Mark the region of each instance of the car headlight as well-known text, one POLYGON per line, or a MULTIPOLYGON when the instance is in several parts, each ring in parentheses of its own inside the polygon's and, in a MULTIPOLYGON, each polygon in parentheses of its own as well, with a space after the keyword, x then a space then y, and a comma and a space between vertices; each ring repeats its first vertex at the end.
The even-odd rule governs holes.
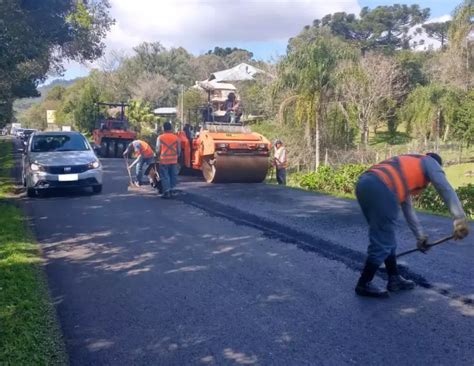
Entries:
POLYGON ((30 167, 32 171, 43 171, 45 170, 44 167, 39 164, 35 163, 31 163, 33 164, 30 164, 30 167))
POLYGON ((96 169, 100 167, 100 163, 97 159, 96 161, 94 161, 88 164, 88 168, 91 169, 96 169))

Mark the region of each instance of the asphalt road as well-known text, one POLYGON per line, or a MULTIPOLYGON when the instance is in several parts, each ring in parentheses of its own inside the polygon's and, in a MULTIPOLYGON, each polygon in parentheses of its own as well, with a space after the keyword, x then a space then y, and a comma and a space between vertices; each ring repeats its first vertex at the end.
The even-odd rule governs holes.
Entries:
MULTIPOLYGON (((44 198, 21 200, 45 256, 45 267, 72 365, 381 365, 474 365, 474 282, 471 275, 474 252, 474 235, 460 244, 441 246, 427 255, 416 254, 403 260, 405 272, 415 278, 420 286, 408 293, 396 294, 386 301, 355 297, 353 290, 366 246, 366 228, 355 202, 278 187, 251 184, 209 185, 188 178, 181 185, 183 192, 176 200, 161 200, 152 190, 128 191, 123 160, 103 160, 105 171, 104 192, 98 196, 82 191, 56 193, 44 198)), ((434 238, 450 232, 451 222, 447 219, 423 214, 422 221, 434 238)), ((413 245, 409 233, 400 225, 400 247, 405 250, 413 245)))

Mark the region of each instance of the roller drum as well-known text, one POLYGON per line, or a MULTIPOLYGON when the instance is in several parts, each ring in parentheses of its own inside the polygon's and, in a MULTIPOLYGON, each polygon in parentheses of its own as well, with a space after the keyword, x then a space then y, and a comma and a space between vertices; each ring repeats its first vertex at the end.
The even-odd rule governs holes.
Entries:
POLYGON ((267 156, 244 155, 216 155, 214 158, 208 157, 203 159, 202 169, 204 177, 208 183, 259 183, 265 180, 268 170, 269 164, 269 160, 267 156))

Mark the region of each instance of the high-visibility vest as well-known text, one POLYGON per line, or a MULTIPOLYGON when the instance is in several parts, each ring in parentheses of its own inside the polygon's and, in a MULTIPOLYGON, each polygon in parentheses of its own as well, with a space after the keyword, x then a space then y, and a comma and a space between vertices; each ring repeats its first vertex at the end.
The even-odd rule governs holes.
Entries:
POLYGON ((382 162, 371 167, 368 171, 378 176, 397 197, 399 202, 403 202, 411 195, 415 195, 421 192, 430 183, 423 172, 422 163, 422 159, 427 157, 423 155, 402 155, 382 162))
POLYGON ((153 150, 147 142, 140 140, 136 140, 132 143, 135 149, 135 152, 141 155, 145 158, 150 158, 154 156, 154 152, 153 150))
POLYGON ((176 164, 178 161, 178 137, 172 133, 166 132, 159 136, 160 146, 160 164, 176 164))

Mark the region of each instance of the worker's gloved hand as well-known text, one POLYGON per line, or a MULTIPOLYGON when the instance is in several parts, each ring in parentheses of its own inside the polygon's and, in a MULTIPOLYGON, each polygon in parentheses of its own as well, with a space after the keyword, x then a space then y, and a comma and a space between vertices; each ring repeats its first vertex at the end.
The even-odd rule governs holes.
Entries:
POLYGON ((464 239, 469 233, 469 226, 467 221, 468 220, 464 218, 462 219, 456 219, 453 224, 454 228, 453 235, 455 240, 457 240, 464 239))
POLYGON ((419 250, 424 253, 429 250, 428 242, 428 238, 426 235, 422 235, 417 238, 417 242, 416 245, 419 250))

